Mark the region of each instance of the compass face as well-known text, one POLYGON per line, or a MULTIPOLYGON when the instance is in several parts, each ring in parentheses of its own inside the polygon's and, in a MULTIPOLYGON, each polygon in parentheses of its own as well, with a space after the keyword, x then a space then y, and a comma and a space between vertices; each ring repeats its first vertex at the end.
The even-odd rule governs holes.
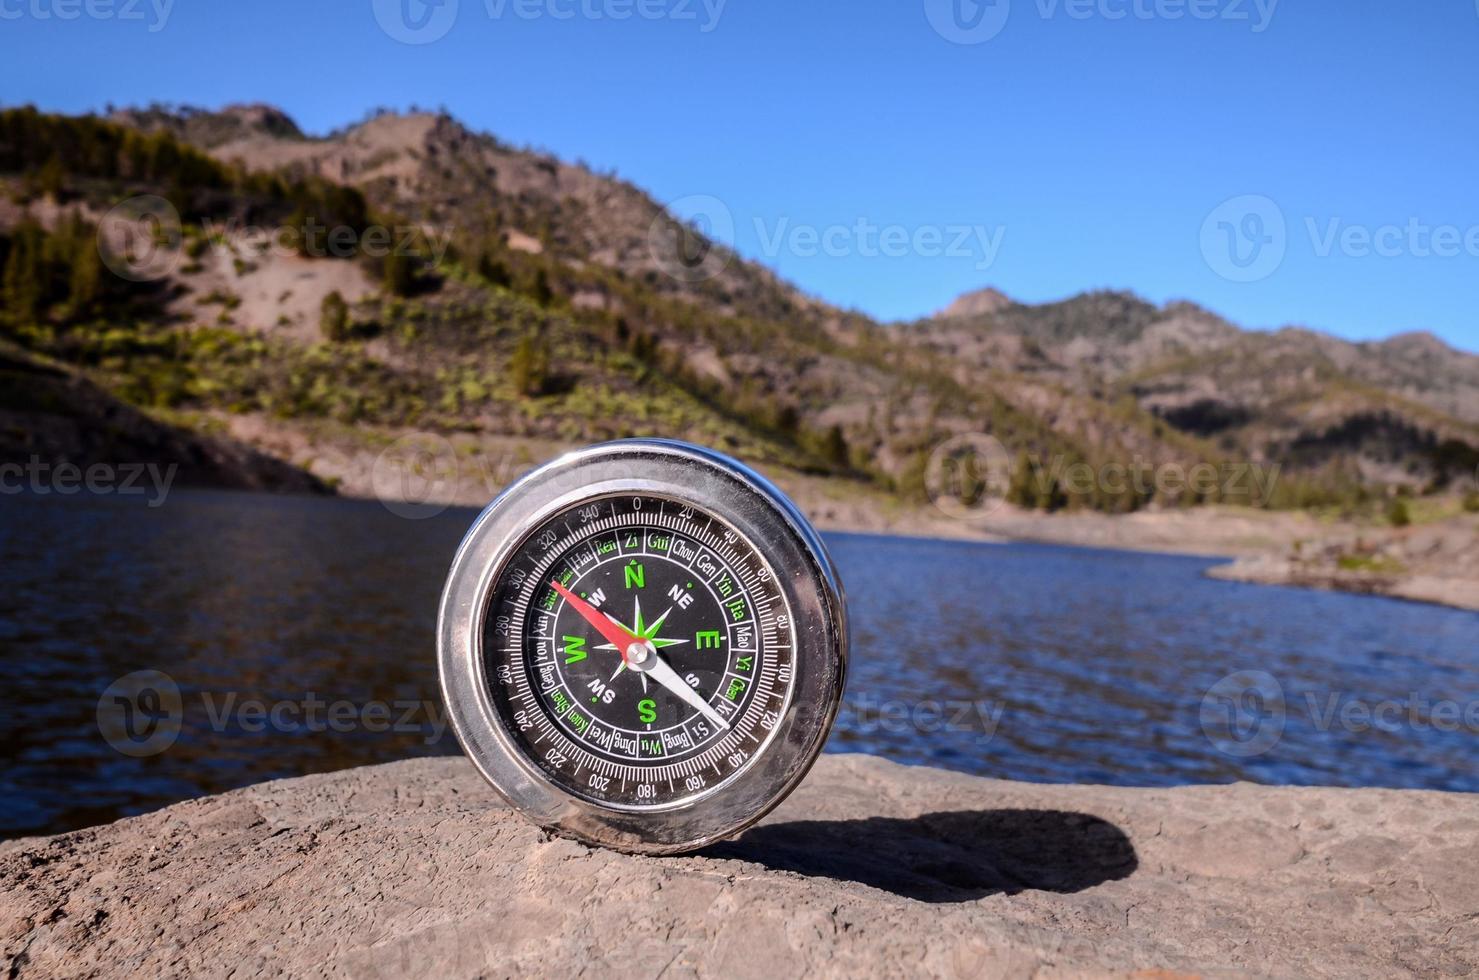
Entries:
POLYGON ((539 826, 588 842, 641 853, 679 853, 731 836, 757 821, 795 788, 821 750, 842 697, 847 655, 846 613, 841 588, 822 542, 794 505, 762 477, 726 456, 697 446, 665 440, 623 440, 574 451, 520 478, 483 511, 460 546, 444 591, 438 621, 440 678, 449 718, 472 763, 505 799, 539 826))
POLYGON ((482 639, 490 699, 510 738, 549 779, 573 794, 604 805, 627 808, 666 807, 715 791, 761 754, 790 701, 796 644, 792 611, 759 547, 717 515, 681 501, 652 494, 615 494, 567 506, 532 529, 510 558, 491 592, 482 639))

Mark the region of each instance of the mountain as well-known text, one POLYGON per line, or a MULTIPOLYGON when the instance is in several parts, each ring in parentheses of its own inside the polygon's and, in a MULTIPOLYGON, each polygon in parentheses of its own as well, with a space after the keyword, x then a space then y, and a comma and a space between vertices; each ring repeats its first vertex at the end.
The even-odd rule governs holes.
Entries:
POLYGON ((1126 397, 1186 435, 1213 440, 1221 450, 1255 460, 1280 462, 1297 470, 1340 464, 1356 467, 1362 481, 1375 483, 1472 476, 1479 457, 1479 358, 1449 347, 1430 334, 1405 334, 1382 342, 1358 343, 1295 327, 1271 332, 1246 331, 1193 304, 1179 301, 1160 308, 1129 293, 1097 292, 1036 306, 1009 304, 978 313, 954 307, 911 328, 926 346, 961 363, 963 372, 1005 371, 1036 385, 1093 387, 1111 399, 1126 397))
POLYGON ((1479 446, 1479 361, 1423 334, 1358 345, 1306 331, 1248 332, 1188 302, 1158 306, 1128 293, 1098 292, 1040 305, 1018 303, 993 288, 970 293, 919 323, 881 324, 810 296, 675 218, 643 190, 615 176, 471 131, 445 113, 379 113, 324 137, 309 136, 277 108, 250 104, 213 111, 159 107, 113 111, 106 117, 52 117, 27 109, 0 111, 0 259, 5 269, 4 343, 15 357, 37 358, 172 426, 246 441, 313 469, 324 447, 366 452, 412 430, 459 436, 487 449, 502 438, 577 442, 630 434, 668 434, 710 443, 761 463, 921 495, 930 452, 954 433, 989 432, 1027 464, 1033 478, 1011 488, 1019 505, 1120 510, 1193 498, 1103 487, 1067 496, 1050 471, 1059 463, 1277 462, 1290 468, 1274 505, 1353 502, 1395 484, 1421 489, 1454 484, 1479 446), (152 231, 164 272, 136 283, 100 273, 98 256, 115 265, 144 224, 116 220, 115 206, 142 193, 167 196, 182 218, 176 234, 152 231))
POLYGON ((1013 301, 1004 293, 991 286, 962 294, 954 300, 936 316, 940 319, 945 319, 989 316, 1013 305, 1013 301))

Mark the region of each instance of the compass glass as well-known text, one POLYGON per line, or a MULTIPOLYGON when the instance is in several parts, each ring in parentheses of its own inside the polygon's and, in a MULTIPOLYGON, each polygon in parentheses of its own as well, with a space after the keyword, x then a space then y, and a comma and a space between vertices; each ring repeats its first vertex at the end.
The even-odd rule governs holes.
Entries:
POLYGON ((595 803, 624 808, 662 808, 708 794, 736 776, 761 754, 791 701, 796 643, 793 616, 773 571, 755 544, 712 512, 664 496, 623 494, 584 500, 543 520, 526 535, 491 587, 481 640, 490 701, 523 756, 556 784, 595 803))

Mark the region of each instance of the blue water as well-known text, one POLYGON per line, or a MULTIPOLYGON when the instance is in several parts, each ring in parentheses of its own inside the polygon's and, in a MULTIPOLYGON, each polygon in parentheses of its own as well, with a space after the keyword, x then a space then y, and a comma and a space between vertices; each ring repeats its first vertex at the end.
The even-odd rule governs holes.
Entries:
MULTIPOLYGON (((847 701, 828 747, 1011 779, 1150 785, 1229 781, 1479 790, 1479 614, 1384 599, 1220 582, 1202 577, 1211 560, 1021 544, 995 545, 829 534, 849 596, 854 645, 847 701)), ((459 750, 442 723, 434 665, 434 621, 443 575, 474 512, 454 509, 419 522, 395 516, 375 502, 175 490, 156 510, 137 497, 0 497, 0 645, 9 683, 0 725, 0 835, 58 832, 265 779, 459 750), (183 724, 156 754, 135 757, 118 752, 119 717, 110 683, 139 670, 161 671, 178 687, 183 724)), ((129 734, 148 734, 142 714, 129 734)))

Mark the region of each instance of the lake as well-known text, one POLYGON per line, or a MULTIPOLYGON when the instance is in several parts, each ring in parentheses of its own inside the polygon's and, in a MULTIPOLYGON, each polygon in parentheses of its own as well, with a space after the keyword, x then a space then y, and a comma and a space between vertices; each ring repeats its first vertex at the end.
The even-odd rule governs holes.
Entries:
MULTIPOLYGON (((853 625, 853 658, 845 706, 828 747, 1017 780, 1153 785, 1246 780, 1268 783, 1479 790, 1479 614, 1393 600, 1213 581, 1201 575, 1213 560, 1022 544, 1000 545, 834 534, 826 536, 847 588, 853 625)), ((453 552, 476 512, 454 508, 422 521, 395 516, 376 502, 176 490, 156 509, 142 497, 0 497, 0 643, 8 676, 0 789, 0 835, 49 834, 268 779, 459 750, 442 714, 436 686, 434 626, 440 588, 453 552), (178 730, 158 724, 161 698, 179 706, 178 730)))

